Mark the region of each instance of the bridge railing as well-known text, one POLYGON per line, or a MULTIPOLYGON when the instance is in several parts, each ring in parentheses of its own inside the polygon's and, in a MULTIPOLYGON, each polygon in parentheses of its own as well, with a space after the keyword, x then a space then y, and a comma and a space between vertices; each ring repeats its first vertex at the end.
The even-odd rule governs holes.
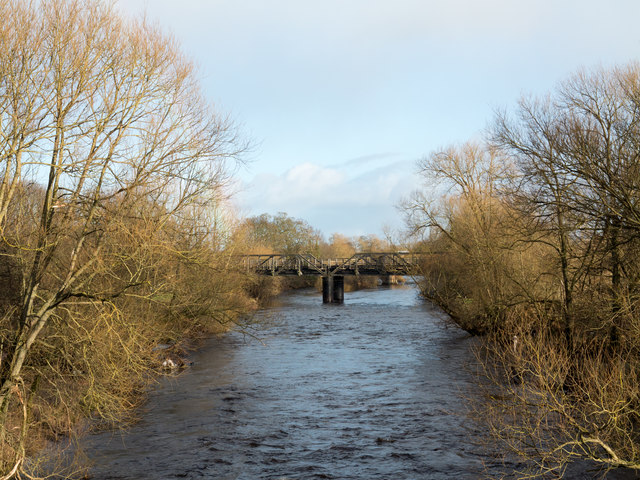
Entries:
POLYGON ((243 267, 248 271, 253 271, 259 274, 280 275, 360 275, 407 275, 415 272, 423 255, 406 252, 371 252, 367 253, 359 253, 347 258, 335 258, 319 259, 310 254, 264 254, 242 256, 243 267))
POLYGON ((359 253, 343 261, 343 263, 333 269, 334 274, 342 272, 356 274, 379 274, 383 275, 396 274, 409 274, 415 271, 418 264, 417 257, 412 254, 404 252, 382 252, 374 253, 359 253))
POLYGON ((258 273, 275 275, 296 273, 300 275, 305 274, 324 274, 323 262, 310 254, 259 254, 257 255, 247 255, 242 257, 243 265, 246 270, 258 273))

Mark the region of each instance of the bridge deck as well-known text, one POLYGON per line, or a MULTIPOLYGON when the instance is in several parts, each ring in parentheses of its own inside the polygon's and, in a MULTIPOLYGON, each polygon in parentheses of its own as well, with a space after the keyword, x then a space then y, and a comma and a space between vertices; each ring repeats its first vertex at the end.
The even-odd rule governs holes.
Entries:
POLYGON ((347 258, 319 259, 310 254, 297 254, 247 255, 242 257, 243 264, 246 270, 263 275, 300 275, 323 276, 346 275, 408 275, 415 274, 422 255, 403 252, 383 252, 379 253, 359 253, 347 258))

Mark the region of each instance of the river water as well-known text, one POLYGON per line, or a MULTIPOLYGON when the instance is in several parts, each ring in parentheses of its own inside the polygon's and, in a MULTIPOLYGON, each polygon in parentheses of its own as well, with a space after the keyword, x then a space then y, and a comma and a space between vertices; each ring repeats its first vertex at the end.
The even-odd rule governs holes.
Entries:
POLYGON ((285 294, 279 298, 279 304, 255 314, 264 327, 254 333, 258 338, 237 333, 209 340, 192 358, 194 365, 177 377, 164 379, 151 393, 141 420, 127 432, 94 434, 88 441, 87 452, 96 463, 90 475, 95 479, 171 479, 175 478, 254 479, 414 479, 479 478, 487 461, 478 443, 482 438, 481 431, 461 413, 463 395, 473 394, 473 381, 465 366, 473 360, 469 349, 472 339, 458 329, 444 327, 442 312, 420 299, 414 286, 347 292, 344 305, 322 305, 320 293, 308 290, 285 294))

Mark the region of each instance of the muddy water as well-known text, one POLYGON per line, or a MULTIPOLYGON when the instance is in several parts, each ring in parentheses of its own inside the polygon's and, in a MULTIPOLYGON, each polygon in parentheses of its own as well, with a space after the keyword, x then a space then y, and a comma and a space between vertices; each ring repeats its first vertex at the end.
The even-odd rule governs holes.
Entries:
POLYGON ((472 381, 464 366, 471 360, 468 335, 454 328, 443 328, 440 311, 419 299, 416 288, 408 287, 347 293, 344 306, 322 305, 319 293, 308 291, 284 295, 279 305, 257 314, 267 325, 259 334, 259 340, 238 334, 212 340, 193 357, 194 365, 176 379, 166 379, 151 395, 142 421, 125 434, 101 434, 92 438, 87 452, 96 460, 92 478, 107 479, 209 478, 222 479, 414 479, 479 478, 484 462, 476 441, 480 435, 463 416, 454 414, 461 408, 460 395, 471 389, 472 381))

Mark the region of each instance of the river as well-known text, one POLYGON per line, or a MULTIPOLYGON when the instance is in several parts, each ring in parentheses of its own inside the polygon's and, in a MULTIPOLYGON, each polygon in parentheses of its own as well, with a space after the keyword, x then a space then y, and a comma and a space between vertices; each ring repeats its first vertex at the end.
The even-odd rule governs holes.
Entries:
POLYGON ((417 479, 480 478, 483 467, 494 468, 480 448, 481 431, 461 413, 463 396, 473 393, 473 379, 464 367, 473 360, 469 347, 473 339, 458 329, 445 326, 441 311, 420 299, 414 286, 347 292, 344 305, 322 305, 320 294, 310 290, 281 295, 278 304, 255 314, 262 326, 253 337, 237 333, 211 339, 192 356, 193 366, 175 378, 166 378, 151 392, 140 422, 124 433, 102 433, 90 437, 86 451, 95 462, 91 475, 95 479, 164 479, 183 478, 244 479, 417 479))

